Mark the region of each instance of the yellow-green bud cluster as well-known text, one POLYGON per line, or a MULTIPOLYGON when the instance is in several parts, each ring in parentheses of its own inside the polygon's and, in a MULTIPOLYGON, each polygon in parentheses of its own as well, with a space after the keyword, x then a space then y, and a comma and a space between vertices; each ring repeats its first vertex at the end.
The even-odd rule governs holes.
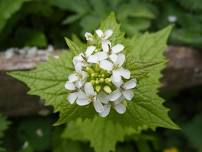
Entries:
POLYGON ((106 92, 107 93, 111 93, 112 91, 111 87, 109 86, 112 86, 111 77, 110 79, 111 75, 108 72, 100 68, 98 64, 96 64, 90 67, 86 67, 85 71, 88 73, 88 82, 91 82, 96 92, 100 92, 102 90, 106 92))

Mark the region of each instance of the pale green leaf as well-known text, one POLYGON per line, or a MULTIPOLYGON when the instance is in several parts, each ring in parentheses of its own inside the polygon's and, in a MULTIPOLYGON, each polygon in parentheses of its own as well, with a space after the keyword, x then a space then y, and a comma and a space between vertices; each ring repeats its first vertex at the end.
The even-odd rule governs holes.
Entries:
POLYGON ((132 122, 131 125, 136 128, 147 127, 151 128, 162 127, 177 129, 178 128, 170 119, 167 114, 168 111, 169 110, 162 105, 163 101, 164 100, 157 95, 160 84, 159 80, 161 77, 161 71, 166 65, 160 62, 165 62, 165 57, 163 56, 166 46, 167 39, 172 28, 170 26, 156 33, 152 34, 147 33, 142 36, 133 38, 128 45, 127 51, 128 59, 131 62, 126 66, 132 71, 138 70, 136 66, 131 66, 131 64, 136 65, 138 62, 143 64, 154 63, 153 65, 149 66, 145 66, 145 68, 139 69, 140 72, 147 70, 147 75, 143 78, 138 81, 138 87, 134 91, 135 96, 133 101, 128 104, 128 109, 123 119, 128 122, 132 122))
POLYGON ((124 39, 124 34, 120 29, 120 24, 117 23, 116 18, 114 13, 112 13, 101 23, 100 28, 103 30, 111 29, 113 30, 113 34, 110 38, 110 41, 113 43, 111 44, 115 43, 119 43, 123 41, 124 39))
POLYGON ((57 111, 64 111, 61 109, 66 109, 66 108, 70 109, 75 107, 66 103, 67 93, 67 92, 64 87, 66 81, 69 73, 72 71, 72 62, 71 64, 72 58, 72 54, 67 52, 64 52, 59 58, 59 59, 50 58, 47 63, 41 64, 34 70, 30 71, 18 72, 12 72, 8 74, 26 83, 28 87, 32 88, 29 92, 29 94, 33 95, 37 95, 42 97, 42 99, 45 99, 45 105, 50 105, 54 106, 56 112, 57 111))
POLYGON ((123 141, 125 135, 127 131, 124 130, 120 124, 115 124, 111 121, 110 120, 99 117, 94 117, 94 119, 85 119, 84 121, 78 120, 67 125, 67 129, 66 127, 64 134, 63 132, 63 137, 75 140, 89 140, 91 144, 91 145, 95 150, 97 152, 104 152, 115 151, 115 147, 117 142, 119 141, 123 141), (72 127, 75 126, 75 129, 73 135, 72 132, 73 131, 72 127), (77 135, 78 135, 78 137, 74 137, 77 135), (75 132, 78 131, 77 133, 75 132))

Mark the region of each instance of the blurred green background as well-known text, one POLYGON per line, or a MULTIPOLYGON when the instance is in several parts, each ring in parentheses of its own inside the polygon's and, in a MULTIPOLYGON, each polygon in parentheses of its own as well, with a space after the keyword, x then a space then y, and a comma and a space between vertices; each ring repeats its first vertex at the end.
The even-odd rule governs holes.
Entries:
MULTIPOLYGON (((82 40, 85 31, 91 32, 98 27, 99 22, 107 16, 113 10, 116 14, 118 19, 122 24, 121 29, 127 33, 125 34, 129 37, 135 33, 141 33, 147 31, 156 31, 164 27, 169 24, 174 24, 175 27, 170 37, 169 43, 173 45, 180 45, 192 47, 202 48, 202 0, 0 0, 0 50, 4 50, 11 47, 15 47, 36 46, 40 48, 45 48, 50 44, 57 48, 66 48, 66 44, 62 37, 66 36, 70 37, 74 34, 78 34, 82 40)), ((135 137, 128 137, 126 141, 117 145, 117 152, 202 152, 202 86, 177 91, 161 92, 161 96, 166 99, 166 106, 172 109, 170 113, 171 117, 182 127, 182 131, 176 131, 159 128, 157 132, 147 131, 142 134, 135 137)), ((57 114, 52 114, 47 116, 30 116, 24 117, 6 118, 6 116, 0 115, 0 152, 51 152, 92 152, 88 142, 83 142, 73 141, 69 139, 62 138, 60 135, 65 126, 57 127, 52 127, 52 123, 57 119, 57 114)))
POLYGON ((33 46, 44 47, 52 43, 55 47, 62 48, 66 47, 62 37, 66 36, 70 36, 73 34, 77 34, 82 37, 84 32, 88 31, 90 32, 97 27, 102 19, 104 19, 113 10, 116 14, 118 19, 122 24, 122 28, 126 33, 128 37, 138 32, 151 31, 156 31, 164 27, 169 24, 175 24, 175 28, 171 36, 170 41, 171 44, 186 45, 197 47, 202 47, 202 0, 0 0, 0 48, 16 47, 33 46))

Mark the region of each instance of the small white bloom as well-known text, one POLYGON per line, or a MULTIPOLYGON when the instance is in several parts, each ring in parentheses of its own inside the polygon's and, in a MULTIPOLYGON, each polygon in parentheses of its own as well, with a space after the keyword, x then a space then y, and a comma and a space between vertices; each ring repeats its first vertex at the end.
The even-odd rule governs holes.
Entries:
POLYGON ((87 82, 84 87, 84 91, 86 92, 81 91, 78 93, 78 97, 76 101, 77 104, 81 106, 87 105, 92 102, 96 111, 99 113, 103 112, 104 110, 103 104, 102 103, 96 92, 95 92, 93 87, 91 83, 89 82, 87 82))
POLYGON ((70 93, 67 98, 68 102, 71 104, 72 104, 77 100, 78 96, 78 92, 72 92, 74 93, 70 93))
POLYGON ((125 113, 126 109, 126 106, 122 103, 117 103, 119 104, 114 104, 114 106, 113 106, 117 113, 118 112, 120 114, 121 114, 125 113))
POLYGON ((75 84, 73 82, 67 81, 65 85, 65 88, 68 90, 72 91, 76 89, 75 84))
POLYGON ((80 55, 74 57, 73 59, 73 63, 76 71, 81 71, 83 67, 85 67, 87 63, 86 62, 84 59, 85 55, 82 53, 78 54, 80 55))
POLYGON ((111 104, 106 104, 102 107, 104 107, 104 110, 98 114, 102 117, 107 117, 105 116, 109 115, 111 107, 111 104))
POLYGON ((117 113, 121 114, 125 113, 126 109, 126 106, 123 102, 124 98, 120 97, 115 101, 112 102, 108 102, 108 104, 105 104, 104 107, 104 111, 98 114, 102 117, 106 117, 110 112, 111 107, 113 107, 117 113))
POLYGON ((132 100, 132 99, 134 96, 132 89, 135 88, 137 83, 135 79, 132 79, 128 81, 121 85, 120 88, 119 88, 112 92, 109 96, 109 100, 111 101, 115 101, 119 99, 119 98, 123 96, 124 98, 128 100, 132 100))
POLYGON ((68 80, 66 84, 66 87, 65 88, 69 90, 75 90, 77 88, 80 89, 83 85, 85 82, 87 78, 87 73, 83 71, 78 71, 80 72, 76 72, 70 75, 69 74, 68 80), (73 86, 71 85, 74 85, 74 87, 73 86), (74 88, 76 88, 74 89, 72 88, 74 88))
MULTIPOLYGON (((83 71, 79 72, 76 72, 70 75, 69 74, 68 80, 65 85, 65 87, 67 90, 74 91, 77 89, 80 89, 84 84, 87 78, 87 73, 83 71)), ((75 92, 70 93, 68 97, 67 96, 67 100, 72 104, 75 102, 78 96, 78 92, 77 91, 75 92)))
POLYGON ((87 48, 85 54, 87 58, 93 54, 93 53, 96 49, 96 47, 94 46, 90 46, 88 47, 87 48))
POLYGON ((121 85, 122 84, 122 80, 121 77, 125 77, 123 78, 128 79, 130 78, 130 71, 126 69, 125 70, 122 66, 125 60, 125 56, 124 54, 120 54, 118 55, 113 58, 112 57, 112 62, 108 61, 109 60, 104 60, 100 62, 100 67, 104 69, 104 70, 111 71, 112 71, 112 79, 113 83, 117 85, 121 85))
POLYGON ((96 32, 97 36, 103 40, 108 40, 106 39, 110 38, 113 33, 114 32, 110 29, 107 30, 103 32, 101 29, 97 29, 96 32))
POLYGON ((99 63, 99 62, 104 60, 108 58, 108 55, 104 52, 98 52, 93 55, 89 56, 88 60, 87 61, 87 62, 92 63, 99 63))
POLYGON ((93 41, 93 35, 91 33, 87 32, 86 31, 85 36, 86 40, 89 41, 93 41))
POLYGON ((115 54, 119 53, 124 50, 124 46, 121 44, 116 44, 116 45, 112 47, 111 43, 109 43, 111 42, 107 40, 103 40, 102 43, 102 47, 103 51, 108 53, 109 54, 115 54))

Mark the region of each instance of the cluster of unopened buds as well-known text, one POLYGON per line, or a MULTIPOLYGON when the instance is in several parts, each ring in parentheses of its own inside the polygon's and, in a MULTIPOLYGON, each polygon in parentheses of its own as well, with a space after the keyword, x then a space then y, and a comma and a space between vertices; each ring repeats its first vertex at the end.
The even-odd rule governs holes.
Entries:
POLYGON ((131 77, 130 71, 124 68, 125 57, 124 53, 124 46, 121 44, 116 44, 112 46, 111 42, 109 40, 113 33, 114 32, 110 29, 104 31, 97 29, 94 36, 90 33, 85 33, 86 40, 89 42, 93 41, 95 38, 99 40, 100 46, 91 45, 87 47, 86 51, 77 55, 78 56, 73 57, 73 62, 75 70, 70 76, 69 74, 68 80, 65 85, 65 88, 70 92, 67 99, 71 104, 75 103, 80 106, 84 106, 92 103, 96 111, 100 116, 105 117, 110 113, 110 109, 114 108, 116 112, 122 114, 126 112, 127 101, 131 101, 134 97, 133 90, 136 86, 136 79, 131 77))

